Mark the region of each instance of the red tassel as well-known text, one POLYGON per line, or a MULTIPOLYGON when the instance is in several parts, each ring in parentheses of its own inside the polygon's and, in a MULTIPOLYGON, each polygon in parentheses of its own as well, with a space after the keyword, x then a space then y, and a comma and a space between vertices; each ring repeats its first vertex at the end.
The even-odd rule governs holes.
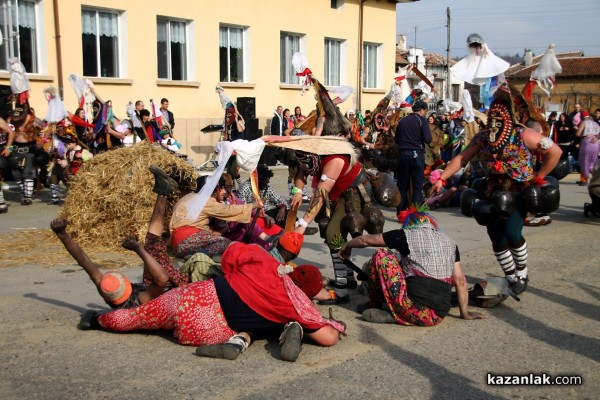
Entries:
POLYGON ((523 96, 526 100, 531 101, 532 99, 533 90, 537 83, 537 81, 535 80, 530 80, 525 86, 523 90, 523 96))

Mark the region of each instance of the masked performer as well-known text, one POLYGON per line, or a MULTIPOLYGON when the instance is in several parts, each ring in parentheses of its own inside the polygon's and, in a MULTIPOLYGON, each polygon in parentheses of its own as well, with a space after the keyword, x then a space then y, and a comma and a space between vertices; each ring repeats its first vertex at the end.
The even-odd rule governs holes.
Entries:
MULTIPOLYGON (((302 190, 307 183, 307 177, 312 176, 312 187, 314 192, 305 215, 297 221, 295 231, 304 234, 307 225, 315 219, 319 222, 321 234, 331 251, 335 276, 334 283, 336 297, 329 302, 339 304, 349 302, 348 288, 357 287, 352 271, 349 271, 337 255, 337 250, 345 241, 348 234, 355 236, 360 235, 365 227, 371 233, 381 233, 383 226, 383 216, 380 210, 370 206, 370 200, 362 185, 366 177, 361 164, 357 161, 353 146, 343 138, 323 137, 304 137, 289 138, 288 142, 271 143, 277 146, 296 149, 300 167, 295 179, 291 207, 293 211, 302 203, 302 190)), ((269 137, 265 137, 264 141, 269 142, 269 137)))
POLYGON ((15 126, 15 138, 13 144, 13 150, 10 157, 10 161, 13 178, 18 183, 22 194, 21 205, 31 205, 33 196, 35 175, 34 161, 35 157, 35 151, 36 129, 34 125, 35 121, 35 116, 31 110, 28 102, 29 82, 23 64, 16 58, 9 59, 11 89, 13 94, 11 99, 12 105, 11 112, 6 122, 15 126))
POLYGON ((6 213, 8 210, 3 193, 4 178, 5 172, 9 166, 9 157, 14 149, 13 143, 15 134, 13 130, 9 126, 4 119, 0 118, 0 213, 6 213))
POLYGON ((556 207, 558 207, 558 188, 549 190, 544 179, 557 163, 560 157, 561 151, 550 139, 518 123, 510 88, 505 84, 498 88, 491 106, 486 130, 477 134, 466 149, 451 160, 431 189, 432 194, 439 192, 445 181, 451 177, 470 160, 478 156, 484 169, 482 172, 486 178, 480 187, 484 197, 489 201, 476 201, 477 195, 473 189, 466 190, 461 197, 461 208, 465 214, 472 213, 479 224, 486 226, 496 258, 502 269, 513 291, 518 294, 526 290, 528 281, 527 263, 528 259, 527 243, 521 234, 526 214, 538 205, 541 194, 551 195, 556 207), (536 173, 533 168, 533 161, 536 156, 543 158, 543 164, 536 173))

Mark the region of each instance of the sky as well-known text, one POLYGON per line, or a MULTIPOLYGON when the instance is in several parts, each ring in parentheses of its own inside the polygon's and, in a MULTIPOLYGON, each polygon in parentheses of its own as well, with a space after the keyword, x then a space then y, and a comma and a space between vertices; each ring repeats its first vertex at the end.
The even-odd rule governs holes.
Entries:
POLYGON ((447 41, 447 8, 450 7, 450 58, 463 57, 466 53, 466 37, 472 33, 479 33, 484 39, 490 49, 497 55, 523 55, 525 48, 531 49, 535 55, 544 53, 550 43, 554 43, 556 52, 584 51, 585 56, 600 56, 600 0, 579 0, 575 1, 553 0, 423 0, 412 3, 397 3, 397 34, 407 34, 407 47, 414 47, 416 38, 416 48, 423 48, 425 52, 434 52, 446 55, 447 41))

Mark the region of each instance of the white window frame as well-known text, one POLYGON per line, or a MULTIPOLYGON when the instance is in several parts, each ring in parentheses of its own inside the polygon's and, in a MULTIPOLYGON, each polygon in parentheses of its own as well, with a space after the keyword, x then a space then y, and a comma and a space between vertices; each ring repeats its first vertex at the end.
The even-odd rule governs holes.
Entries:
MULTIPOLYGON (((86 7, 82 7, 81 10, 82 14, 85 11, 95 13, 96 32, 95 36, 97 49, 96 60, 97 75, 91 77, 102 78, 121 78, 124 74, 126 61, 123 56, 125 39, 123 33, 122 25, 124 24, 124 17, 122 11, 111 9, 107 9, 86 7), (101 67, 100 48, 99 40, 100 42, 99 28, 100 20, 98 14, 101 13, 116 14, 117 25, 116 44, 117 47, 116 52, 117 61, 116 59, 116 71, 115 76, 103 76, 101 67)), ((82 35, 84 34, 82 25, 82 35)))
MULTIPOLYGON (((190 56, 191 51, 190 40, 190 21, 162 16, 157 16, 157 43, 159 38, 158 37, 159 31, 158 26, 159 22, 167 22, 166 36, 167 34, 166 46, 167 56, 166 54, 167 61, 166 65, 167 69, 167 77, 162 77, 158 76, 158 70, 157 73, 157 78, 163 80, 173 80, 172 62, 168 62, 172 59, 171 46, 173 41, 172 38, 172 33, 171 24, 184 24, 184 41, 183 43, 185 47, 184 52, 185 58, 185 62, 183 66, 183 75, 182 79, 177 79, 177 81, 189 81, 190 77, 190 56)), ((157 61, 157 69, 158 67, 158 59, 157 61)))
POLYGON ((323 83, 327 86, 341 86, 346 80, 346 69, 342 67, 347 64, 346 53, 345 49, 346 41, 341 39, 331 38, 326 37, 324 41, 324 74, 323 83), (335 43, 339 44, 339 60, 337 70, 335 71, 335 65, 331 65, 331 57, 336 55, 334 53, 335 49, 331 46, 335 43), (335 78, 336 73, 337 71, 337 81, 335 78))
POLYGON ((295 71, 292 65, 292 56, 297 51, 303 53, 305 48, 306 35, 304 34, 281 31, 280 34, 280 84, 288 84, 295 85, 299 84, 299 77, 295 75, 295 71), (298 49, 291 49, 291 44, 289 39, 293 37, 298 39, 298 49), (282 40, 285 40, 285 49, 282 49, 282 40))
MULTIPOLYGON (((249 55, 250 51, 249 42, 249 36, 248 27, 230 24, 223 24, 219 24, 219 41, 221 41, 221 29, 227 29, 228 39, 227 38, 228 44, 227 48, 230 48, 231 44, 231 29, 238 29, 242 31, 242 37, 241 41, 242 47, 242 78, 237 80, 232 80, 231 75, 231 56, 230 51, 227 51, 227 80, 219 80, 224 83, 244 83, 249 81, 249 55)), ((220 73, 221 65, 221 58, 219 54, 219 78, 221 78, 221 71, 220 73)), ((221 48, 220 43, 219 44, 219 48, 221 48)))
POLYGON ((22 61, 21 47, 20 45, 18 27, 22 24, 18 24, 21 19, 19 9, 19 3, 24 3, 33 4, 34 21, 29 21, 29 24, 33 24, 34 33, 32 38, 34 42, 31 57, 31 68, 27 68, 27 73, 38 74, 42 71, 42 60, 45 59, 45 48, 41 44, 40 37, 41 39, 44 30, 43 21, 43 7, 41 7, 39 0, 0 0, 0 11, 3 15, 4 24, 0 28, 2 35, 3 43, 4 61, 4 65, 0 65, 0 70, 8 70, 8 59, 14 57, 18 58, 22 61), (18 31, 12 31, 15 26, 18 31), (17 21, 13 21, 15 16, 17 21))
POLYGON ((382 80, 381 82, 382 50, 382 45, 378 43, 363 42, 363 75, 362 80, 363 82, 362 87, 368 89, 373 89, 381 87, 382 80), (369 64, 369 59, 374 59, 374 65, 370 67, 369 64), (370 79, 368 78, 374 74, 374 79, 370 79))

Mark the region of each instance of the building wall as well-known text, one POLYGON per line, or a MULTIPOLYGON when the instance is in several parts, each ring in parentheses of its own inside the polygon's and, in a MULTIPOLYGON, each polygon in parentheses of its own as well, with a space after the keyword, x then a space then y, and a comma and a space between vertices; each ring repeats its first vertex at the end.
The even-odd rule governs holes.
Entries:
MULTIPOLYGON (((127 101, 143 100, 148 108, 150 99, 168 98, 176 121, 175 136, 184 145, 183 149, 197 164, 207 159, 219 137, 219 133, 203 134, 198 129, 212 123, 221 123, 224 114, 214 87, 219 83, 219 24, 248 26, 248 46, 244 50, 249 53, 245 83, 220 83, 234 103, 238 97, 255 97, 259 127, 265 129, 277 104, 292 109, 299 105, 306 115, 315 105, 313 90, 301 95, 299 85, 280 85, 280 31, 305 34, 305 53, 316 79, 323 79, 325 37, 345 40, 341 83, 356 88, 358 83, 359 0, 345 0, 339 9, 331 9, 329 1, 309 0, 300 3, 289 0, 278 1, 260 0, 245 1, 231 0, 212 1, 178 0, 167 2, 150 2, 143 0, 88 0, 84 2, 72 0, 58 0, 64 101, 67 109, 74 111, 78 104, 67 78, 72 73, 82 76, 83 66, 81 7, 118 11, 122 14, 120 29, 120 78, 90 78, 102 100, 112 100, 115 115, 124 118, 127 101), (157 80, 157 16, 192 21, 188 46, 192 46, 189 76, 187 82, 157 80)), ((373 108, 387 92, 394 75, 396 5, 385 1, 372 0, 364 2, 363 42, 381 43, 378 88, 363 90, 361 98, 362 109, 373 108)), ((43 52, 39 74, 28 74, 31 82, 30 102, 39 116, 44 117, 47 107, 42 90, 49 85, 59 86, 53 5, 52 0, 41 0, 38 9, 38 43, 43 52)), ((357 107, 357 95, 352 95, 341 107, 342 111, 357 107)), ((0 84, 8 84, 8 73, 0 71, 0 84)))
MULTIPOLYGON (((587 110, 593 113, 596 108, 600 108, 600 78, 592 78, 575 80, 563 78, 559 76, 549 98, 546 93, 536 86, 533 92, 533 98, 535 103, 542 108, 543 111, 547 111, 546 103, 555 103, 562 104, 563 110, 568 113, 574 110, 574 103, 580 103, 583 110, 587 110)), ((522 90, 525 84, 519 80, 510 79, 510 83, 514 85, 518 90, 522 90)))

